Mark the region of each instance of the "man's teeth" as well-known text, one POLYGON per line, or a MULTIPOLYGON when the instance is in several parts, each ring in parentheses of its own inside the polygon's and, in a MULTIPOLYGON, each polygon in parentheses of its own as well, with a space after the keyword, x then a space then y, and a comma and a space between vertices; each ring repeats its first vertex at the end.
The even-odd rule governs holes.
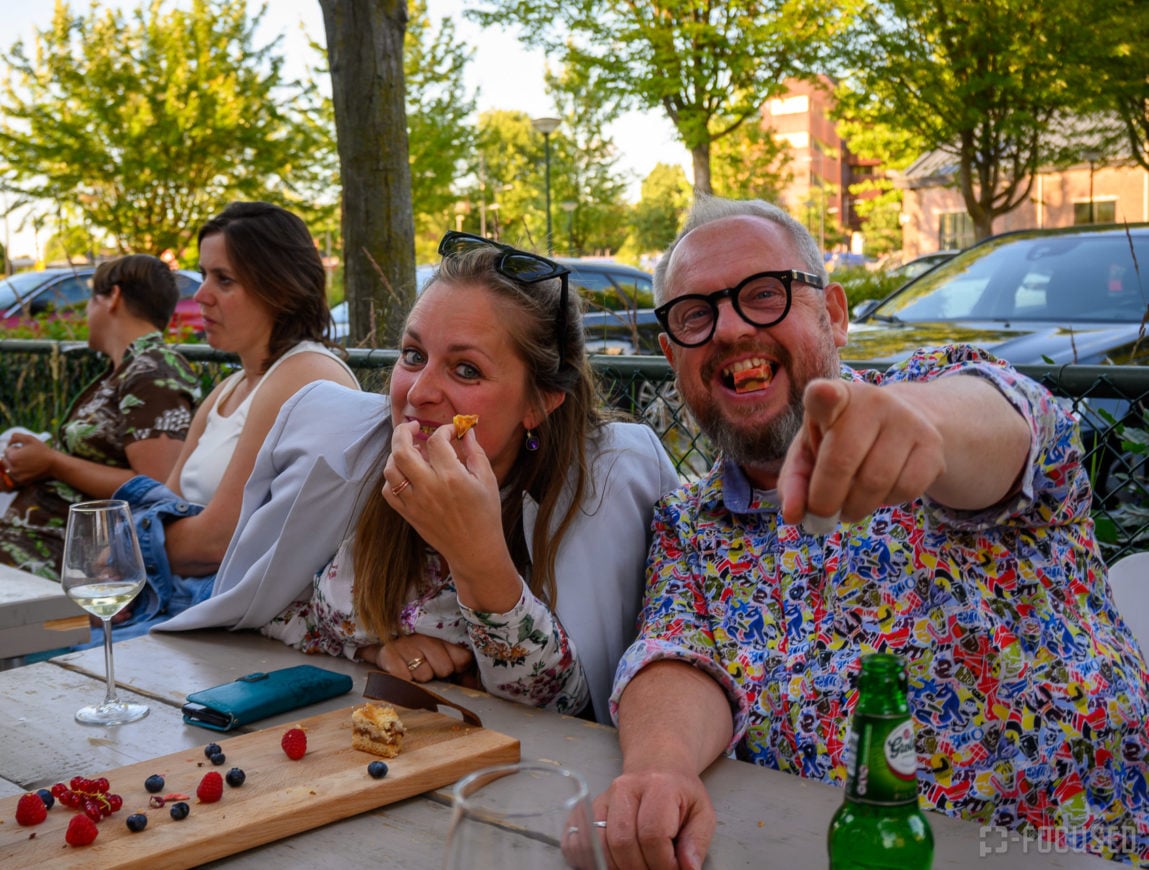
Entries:
POLYGON ((762 358, 753 358, 738 361, 722 371, 723 380, 738 393, 750 392, 764 389, 772 382, 773 372, 772 364, 767 360, 762 358))

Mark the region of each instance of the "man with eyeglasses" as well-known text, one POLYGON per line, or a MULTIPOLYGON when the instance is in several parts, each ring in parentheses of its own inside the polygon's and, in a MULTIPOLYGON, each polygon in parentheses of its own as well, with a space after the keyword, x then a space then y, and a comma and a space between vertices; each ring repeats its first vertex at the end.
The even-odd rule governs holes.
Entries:
POLYGON ((823 782, 845 784, 847 727, 854 705, 860 654, 877 651, 899 653, 908 665, 921 797, 942 812, 1009 828, 1041 829, 1067 846, 1114 856, 1124 847, 1149 858, 1149 681, 1143 656, 1114 607, 1090 520, 1091 493, 1075 423, 1042 387, 982 351, 961 345, 921 351, 884 373, 853 371, 838 361, 849 323, 844 288, 827 280, 818 246, 800 223, 770 204, 705 198, 695 203, 685 228, 655 269, 661 347, 674 368, 679 393, 721 454, 709 474, 663 498, 656 509, 640 635, 619 664, 612 699, 624 758, 623 773, 594 804, 613 865, 621 867, 700 867, 715 829, 715 814, 700 773, 722 753, 823 782), (1138 830, 1133 841, 1110 834, 1138 830))

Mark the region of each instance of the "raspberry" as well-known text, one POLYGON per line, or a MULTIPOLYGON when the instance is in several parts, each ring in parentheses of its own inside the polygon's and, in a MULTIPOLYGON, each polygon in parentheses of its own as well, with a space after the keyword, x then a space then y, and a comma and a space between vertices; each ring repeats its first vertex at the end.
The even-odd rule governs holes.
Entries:
POLYGON ((145 829, 147 825, 147 816, 142 813, 136 813, 128 816, 126 820, 126 827, 133 833, 137 833, 145 829))
POLYGON ((184 819, 190 814, 190 806, 185 802, 180 801, 172 805, 170 809, 170 814, 173 819, 178 821, 184 819))
POLYGON ((158 774, 153 774, 146 779, 144 784, 145 788, 148 792, 153 794, 158 793, 163 790, 165 783, 164 777, 158 774))
POLYGON ((53 806, 55 802, 55 798, 52 792, 46 788, 42 788, 37 791, 38 795, 42 800, 46 808, 50 810, 53 806))
POLYGON ((388 771, 388 767, 386 763, 381 761, 371 761, 367 767, 367 771, 372 778, 381 779, 387 775, 388 771))
POLYGON ((37 825, 44 821, 47 816, 47 807, 39 795, 35 793, 25 793, 19 800, 16 811, 16 820, 20 826, 32 826, 37 825))
POLYGON ((233 767, 228 772, 225 778, 228 785, 232 787, 238 787, 242 786, 246 778, 245 772, 241 769, 237 767, 233 767))
POLYGON ((281 745, 286 755, 293 760, 299 760, 306 754, 307 746, 307 741, 305 732, 299 728, 292 728, 285 733, 281 741, 281 745))
POLYGON ((70 820, 65 836, 66 842, 73 846, 87 846, 95 840, 99 833, 96 823, 84 814, 77 814, 70 820))
POLYGON ((196 794, 201 803, 213 803, 221 799, 223 788, 223 780, 220 774, 214 770, 204 775, 197 789, 196 794))

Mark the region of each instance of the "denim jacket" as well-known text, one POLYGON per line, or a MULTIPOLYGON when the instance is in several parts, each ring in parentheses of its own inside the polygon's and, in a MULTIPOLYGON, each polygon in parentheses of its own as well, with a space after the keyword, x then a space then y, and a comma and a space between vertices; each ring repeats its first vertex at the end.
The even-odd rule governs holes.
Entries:
POLYGON ((197 601, 207 597, 212 587, 214 574, 203 577, 183 577, 172 572, 165 548, 165 524, 171 520, 194 516, 203 511, 203 506, 191 503, 177 495, 163 484, 145 476, 136 476, 121 485, 112 497, 129 502, 147 574, 147 584, 134 604, 131 618, 115 626, 116 639, 142 634, 158 620, 182 611, 197 601), (129 625, 137 630, 127 631, 129 625))

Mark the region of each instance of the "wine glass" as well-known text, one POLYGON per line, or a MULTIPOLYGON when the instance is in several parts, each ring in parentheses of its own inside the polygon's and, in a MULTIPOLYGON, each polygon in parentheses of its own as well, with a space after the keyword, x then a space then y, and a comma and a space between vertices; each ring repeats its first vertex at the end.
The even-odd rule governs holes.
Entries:
POLYGON ((453 788, 453 812, 447 847, 446 870, 463 870, 498 867, 502 870, 546 870, 550 868, 579 868, 583 870, 605 870, 600 835, 593 818, 586 782, 578 773, 555 765, 525 762, 480 769, 460 780, 453 788))
POLYGON ((143 587, 147 577, 128 502, 120 500, 101 500, 71 504, 68 514, 61 579, 66 594, 84 609, 100 618, 103 624, 106 673, 106 696, 102 703, 81 708, 74 716, 79 723, 95 725, 114 725, 135 721, 147 715, 150 709, 144 704, 125 702, 118 697, 114 677, 111 618, 136 597, 143 587))

